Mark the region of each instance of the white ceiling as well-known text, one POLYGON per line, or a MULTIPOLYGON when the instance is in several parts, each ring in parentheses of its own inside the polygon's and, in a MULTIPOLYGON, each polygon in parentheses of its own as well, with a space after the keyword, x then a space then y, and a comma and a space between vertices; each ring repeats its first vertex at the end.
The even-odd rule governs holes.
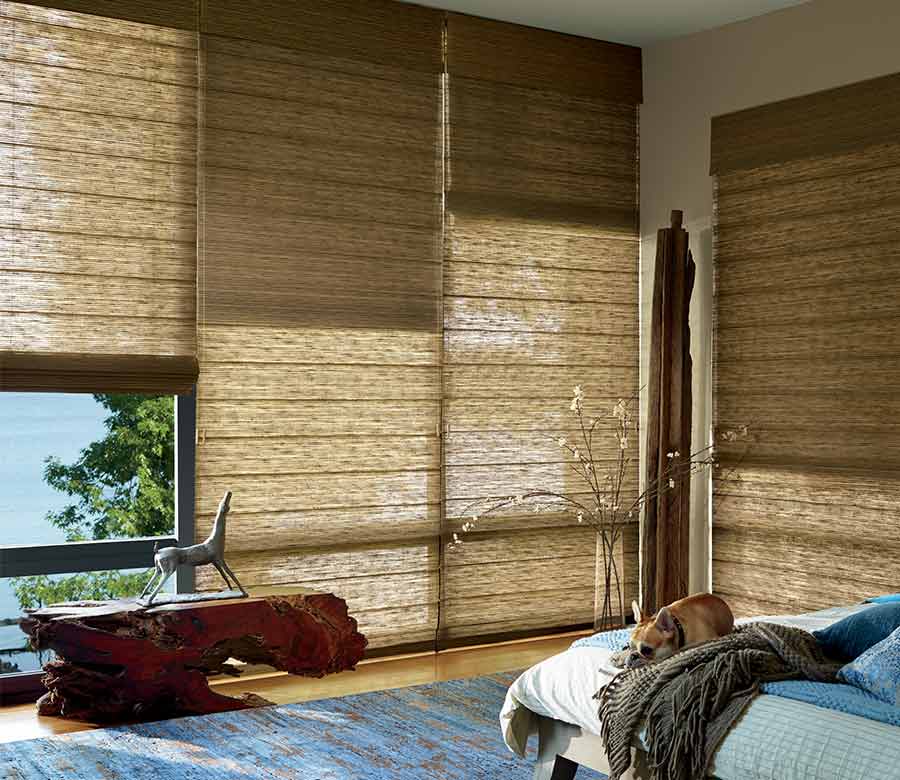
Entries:
POLYGON ((802 3, 808 0, 433 0, 417 0, 423 4, 465 13, 604 40, 646 46, 662 40, 708 29, 802 3))

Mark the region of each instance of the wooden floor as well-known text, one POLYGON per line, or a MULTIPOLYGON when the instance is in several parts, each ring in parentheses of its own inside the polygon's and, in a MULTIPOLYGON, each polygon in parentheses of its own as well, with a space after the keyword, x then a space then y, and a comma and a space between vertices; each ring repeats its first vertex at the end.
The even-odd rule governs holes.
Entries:
MULTIPOLYGON (((363 661, 355 671, 342 673, 319 679, 295 677, 278 672, 245 676, 237 681, 226 679, 212 683, 218 692, 228 695, 252 692, 278 704, 284 704, 429 683, 437 681, 463 678, 528 667, 567 648, 581 633, 570 634, 433 653, 363 661)), ((0 708, 0 743, 97 728, 96 725, 55 718, 37 716, 33 704, 0 708)))

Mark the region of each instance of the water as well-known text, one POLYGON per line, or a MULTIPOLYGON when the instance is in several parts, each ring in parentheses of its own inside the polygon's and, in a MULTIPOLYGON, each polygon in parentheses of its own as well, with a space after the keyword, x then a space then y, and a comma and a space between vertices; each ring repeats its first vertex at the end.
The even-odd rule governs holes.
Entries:
MULTIPOLYGON (((103 421, 107 412, 89 394, 1 393, 0 398, 0 545, 48 544, 66 541, 63 533, 45 520, 46 512, 63 508, 71 499, 48 486, 43 480, 44 458, 54 455, 66 463, 74 462, 83 447, 105 435, 103 421)), ((0 579, 0 619, 18 617, 20 613, 19 605, 8 580, 0 579)), ((25 635, 15 625, 0 627, 0 650, 24 645, 25 635)), ((30 652, 13 656, 0 655, 0 661, 15 662, 23 672, 39 668, 37 657, 30 652)))

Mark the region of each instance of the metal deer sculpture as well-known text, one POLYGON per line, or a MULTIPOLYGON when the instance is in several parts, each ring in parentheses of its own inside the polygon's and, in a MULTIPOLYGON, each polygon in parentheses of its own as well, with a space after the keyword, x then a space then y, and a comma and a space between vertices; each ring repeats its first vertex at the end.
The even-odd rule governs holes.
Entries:
POLYGON ((167 547, 156 551, 154 556, 155 570, 140 598, 150 604, 168 580, 180 565, 195 567, 208 564, 214 565, 225 581, 227 587, 232 590, 235 585, 244 596, 248 595, 226 563, 224 558, 226 523, 227 514, 230 508, 231 491, 227 491, 220 502, 211 533, 204 542, 185 547, 167 547))

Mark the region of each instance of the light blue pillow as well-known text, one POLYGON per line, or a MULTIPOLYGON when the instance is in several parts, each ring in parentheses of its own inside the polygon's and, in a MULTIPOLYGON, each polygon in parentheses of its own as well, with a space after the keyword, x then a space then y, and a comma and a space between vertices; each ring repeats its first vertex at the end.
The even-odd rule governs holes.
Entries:
POLYGON ((866 600, 866 603, 875 603, 879 604, 884 603, 900 602, 900 593, 892 593, 870 598, 866 600))
POLYGON ((881 701, 900 707, 900 629, 897 629, 886 638, 869 649, 853 661, 846 665, 839 671, 838 676, 848 683, 871 693, 881 701))
POLYGON ((812 632, 827 656, 847 663, 856 658, 900 627, 900 602, 874 605, 852 614, 823 629, 812 632))

